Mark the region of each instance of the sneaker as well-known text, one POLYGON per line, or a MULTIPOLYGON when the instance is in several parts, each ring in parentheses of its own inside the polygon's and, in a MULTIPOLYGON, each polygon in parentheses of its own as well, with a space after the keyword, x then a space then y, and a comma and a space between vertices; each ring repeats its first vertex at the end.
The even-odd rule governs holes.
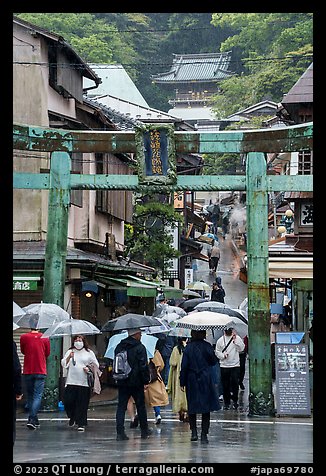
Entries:
POLYGON ((157 415, 156 418, 156 425, 159 425, 161 422, 161 418, 162 420, 161 415, 157 415))
POLYGON ((242 382, 241 384, 240 382, 239 386, 241 390, 245 390, 245 388, 242 382))
POLYGON ((152 430, 150 429, 145 430, 147 431, 142 431, 141 433, 141 437, 142 439, 146 439, 152 434, 152 430))
POLYGON ((129 440, 129 437, 124 433, 120 434, 117 434, 116 439, 118 441, 129 440))
POLYGON ((223 409, 225 410, 229 410, 230 409, 230 405, 224 405, 223 409))
POLYGON ((69 421, 68 425, 70 426, 68 427, 74 427, 76 424, 74 419, 72 418, 70 418, 69 421))
POLYGON ((27 423, 27 428, 31 430, 35 430, 36 428, 36 426, 34 422, 30 421, 27 423))
POLYGON ((83 426, 78 426, 77 431, 82 432, 86 431, 85 430, 85 427, 83 426))
POLYGON ((39 428, 40 427, 40 423, 39 422, 38 417, 35 417, 35 418, 33 422, 36 428, 39 428))
POLYGON ((233 407, 236 411, 237 410, 239 406, 237 402, 235 402, 233 403, 233 407))

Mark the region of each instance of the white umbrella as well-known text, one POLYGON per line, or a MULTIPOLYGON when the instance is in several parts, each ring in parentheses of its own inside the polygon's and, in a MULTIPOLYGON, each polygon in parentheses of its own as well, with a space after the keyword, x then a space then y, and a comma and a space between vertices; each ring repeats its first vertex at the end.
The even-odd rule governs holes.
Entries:
POLYGON ((17 324, 13 322, 13 330, 15 330, 19 328, 20 326, 17 325, 17 324))
POLYGON ((225 329, 227 325, 232 322, 232 318, 224 314, 216 312, 206 311, 196 312, 191 313, 184 317, 183 317, 176 321, 176 327, 180 327, 197 330, 218 329, 225 329))
POLYGON ((36 303, 23 307, 25 314, 19 317, 14 317, 14 322, 21 327, 41 329, 49 328, 52 325, 57 322, 65 320, 69 320, 70 316, 68 312, 56 304, 52 303, 42 303, 36 303))
POLYGON ((69 318, 68 320, 61 321, 56 323, 51 326, 43 333, 42 338, 49 337, 57 337, 79 335, 83 335, 87 334, 89 335, 100 334, 101 332, 95 325, 90 322, 85 320, 69 318))

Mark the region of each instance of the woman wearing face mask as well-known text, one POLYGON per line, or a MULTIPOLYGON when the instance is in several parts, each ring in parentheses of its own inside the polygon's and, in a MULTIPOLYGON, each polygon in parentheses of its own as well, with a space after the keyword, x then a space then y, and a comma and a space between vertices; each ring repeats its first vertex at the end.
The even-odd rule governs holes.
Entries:
POLYGON ((77 426, 77 431, 84 431, 87 424, 87 413, 91 392, 87 380, 87 374, 88 370, 87 365, 92 364, 99 368, 99 364, 93 351, 90 349, 86 339, 83 335, 77 335, 73 337, 72 345, 61 360, 62 367, 67 370, 67 375, 63 400, 66 412, 69 419, 69 427, 77 426))

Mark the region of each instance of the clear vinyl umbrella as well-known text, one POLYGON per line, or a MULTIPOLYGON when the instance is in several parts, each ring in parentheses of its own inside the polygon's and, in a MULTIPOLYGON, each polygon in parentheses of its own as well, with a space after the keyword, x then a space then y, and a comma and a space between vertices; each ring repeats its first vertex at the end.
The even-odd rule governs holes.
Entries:
POLYGON ((40 329, 44 329, 48 328, 54 324, 54 323, 70 319, 69 313, 62 308, 56 304, 52 303, 45 303, 41 302, 28 305, 22 308, 25 312, 24 315, 13 318, 14 322, 21 327, 30 328, 40 329))
POLYGON ((24 311, 24 309, 20 307, 17 303, 13 301, 13 317, 16 318, 22 317, 25 313, 26 315, 26 311, 24 311))
POLYGON ((196 282, 189 283, 186 287, 186 289, 190 289, 196 291, 210 291, 211 289, 211 287, 209 285, 202 281, 194 281, 196 282))
POLYGON ((100 334, 101 332, 95 325, 88 321, 79 319, 70 318, 67 320, 61 321, 56 323, 51 326, 43 333, 42 338, 49 337, 57 337, 79 335, 89 335, 100 334))
POLYGON ((228 304, 217 301, 203 301, 205 302, 200 302, 200 303, 196 305, 194 309, 199 311, 203 311, 205 310, 215 312, 219 312, 219 309, 223 309, 227 308, 231 309, 231 305, 230 307, 228 304))

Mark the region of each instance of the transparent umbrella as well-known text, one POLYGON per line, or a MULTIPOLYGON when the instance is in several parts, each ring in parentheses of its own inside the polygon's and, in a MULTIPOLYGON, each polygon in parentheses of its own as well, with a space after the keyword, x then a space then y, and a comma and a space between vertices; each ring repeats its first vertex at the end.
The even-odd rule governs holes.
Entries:
POLYGON ((27 313, 24 311, 18 304, 13 301, 13 317, 17 318, 22 316, 27 313))
POLYGON ((231 309, 231 306, 227 305, 229 304, 219 302, 217 301, 204 301, 206 302, 202 302, 196 305, 194 309, 200 311, 206 310, 214 312, 215 311, 220 312, 219 309, 223 309, 227 308, 231 309))
POLYGON ((188 289, 204 291, 210 291, 211 289, 211 287, 209 285, 202 281, 197 281, 190 283, 185 287, 188 289))
POLYGON ((95 325, 88 321, 84 320, 70 318, 67 320, 61 321, 56 323, 51 326, 43 333, 42 338, 49 337, 57 337, 79 335, 87 335, 100 334, 101 332, 95 325))
POLYGON ((30 304, 30 305, 23 307, 25 314, 21 316, 15 317, 13 319, 15 323, 22 327, 40 329, 45 329, 50 327, 55 323, 60 321, 69 320, 70 316, 69 313, 59 306, 53 303, 45 303, 41 302, 41 303, 30 304))

